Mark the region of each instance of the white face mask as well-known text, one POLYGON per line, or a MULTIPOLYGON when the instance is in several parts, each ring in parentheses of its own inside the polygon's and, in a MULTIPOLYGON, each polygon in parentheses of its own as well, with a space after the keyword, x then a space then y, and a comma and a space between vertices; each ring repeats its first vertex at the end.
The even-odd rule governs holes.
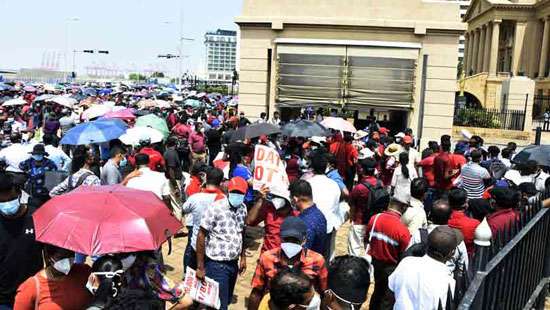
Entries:
POLYGON ((311 300, 307 308, 307 310, 315 310, 320 309, 321 301, 321 300, 318 294, 316 292, 314 296, 311 300))
POLYGON ((134 263, 136 259, 136 255, 130 255, 125 258, 121 259, 122 267, 123 265, 123 270, 125 271, 131 267, 134 263))
POLYGON ((278 197, 274 197, 271 201, 276 210, 278 210, 282 208, 286 205, 286 200, 283 198, 278 197))
POLYGON ((74 263, 74 257, 70 258, 65 258, 55 262, 52 267, 59 272, 65 275, 68 275, 74 263))
POLYGON ((284 253, 288 258, 292 258, 299 254, 302 250, 302 246, 298 244, 290 242, 283 242, 281 245, 281 247, 284 253))

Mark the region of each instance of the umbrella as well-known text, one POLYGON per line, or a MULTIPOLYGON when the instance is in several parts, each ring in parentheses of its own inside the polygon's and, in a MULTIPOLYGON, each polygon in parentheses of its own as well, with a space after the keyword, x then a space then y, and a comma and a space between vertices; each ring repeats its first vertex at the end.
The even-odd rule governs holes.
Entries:
POLYGON ((140 141, 144 139, 149 139, 152 143, 156 143, 161 142, 164 138, 163 134, 159 131, 153 128, 149 127, 134 127, 127 130, 125 134, 122 135, 118 138, 125 144, 134 146, 139 145, 140 141))
POLYGON ((112 109, 113 108, 107 105, 93 104, 95 105, 89 106, 91 107, 84 111, 82 115, 84 119, 88 119, 89 120, 103 115, 109 112, 111 112, 112 109))
POLYGON ((267 123, 255 123, 247 126, 241 127, 235 131, 231 136, 231 141, 235 142, 236 141, 243 141, 246 139, 250 139, 262 136, 263 135, 269 135, 274 134, 281 133, 280 127, 267 123))
POLYGON ((118 119, 127 120, 132 120, 136 118, 136 117, 133 112, 133 109, 125 108, 124 109, 116 111, 112 111, 105 114, 102 116, 106 119, 114 118, 118 119))
POLYGON ((327 128, 333 129, 335 130, 354 133, 357 131, 355 127, 349 122, 348 121, 338 117, 325 117, 321 123, 321 124, 327 128))
POLYGON ((53 98, 54 97, 55 97, 54 95, 46 94, 42 95, 41 95, 35 98, 34 101, 37 102, 43 101, 47 101, 53 98))
POLYGON ((26 86, 22 89, 26 92, 36 92, 36 88, 32 86, 26 86))
POLYGON ((181 228, 180 222, 172 216, 164 203, 152 192, 133 189, 118 185, 110 186, 82 186, 67 194, 54 197, 33 214, 34 225, 36 240, 87 255, 98 255, 155 250, 159 249, 164 242, 181 228))
POLYGON ((82 93, 86 96, 97 96, 97 91, 93 88, 87 88, 82 91, 82 93))
POLYGON ((60 143, 67 145, 84 145, 94 143, 100 143, 109 141, 117 138, 124 134, 127 128, 125 123, 117 119, 110 119, 108 120, 97 120, 95 121, 82 123, 70 129, 63 137, 60 143))
POLYGON ((544 166, 550 167, 550 145, 531 145, 526 147, 513 157, 513 161, 516 163, 524 163, 530 160, 535 160, 539 165, 544 166))
POLYGON ((141 127, 150 127, 156 129, 162 133, 165 139, 166 138, 167 138, 170 132, 167 125, 165 120, 153 114, 147 114, 149 115, 142 116, 138 118, 137 117, 136 126, 141 127))
POLYGON ((77 100, 73 98, 65 96, 56 96, 48 100, 49 101, 56 103, 60 105, 68 108, 72 108, 76 103, 77 105, 77 100))
POLYGON ((289 137, 305 137, 320 136, 324 136, 328 135, 327 129, 322 125, 316 122, 309 121, 305 120, 300 120, 295 122, 290 122, 286 124, 282 127, 282 134, 289 137))
POLYGON ((0 84, 0 91, 9 91, 14 90, 13 86, 7 84, 1 83, 0 84))
POLYGON ((194 99, 186 99, 183 105, 186 106, 191 106, 193 108, 199 108, 203 105, 201 101, 194 99))
POLYGON ((158 100, 154 100, 155 106, 159 108, 170 108, 171 106, 170 102, 169 102, 165 100, 161 100, 157 99, 158 100))
POLYGON ((24 99, 20 98, 16 98, 5 101, 2 105, 3 106, 18 106, 27 104, 27 103, 24 99))

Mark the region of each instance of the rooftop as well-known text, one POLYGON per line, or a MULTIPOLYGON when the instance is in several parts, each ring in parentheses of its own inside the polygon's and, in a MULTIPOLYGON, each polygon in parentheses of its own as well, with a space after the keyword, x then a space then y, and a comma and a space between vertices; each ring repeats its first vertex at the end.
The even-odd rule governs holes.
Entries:
POLYGON ((219 29, 214 32, 213 31, 205 33, 207 34, 205 35, 215 35, 232 36, 236 36, 237 34, 237 32, 232 30, 227 30, 219 29))

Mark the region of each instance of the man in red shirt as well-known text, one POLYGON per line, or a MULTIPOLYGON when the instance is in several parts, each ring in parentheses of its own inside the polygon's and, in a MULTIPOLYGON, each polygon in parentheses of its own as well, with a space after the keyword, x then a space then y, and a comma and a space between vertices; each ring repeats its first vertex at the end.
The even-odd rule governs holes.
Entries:
POLYGON ((369 190, 365 184, 376 185, 377 182, 381 182, 375 176, 376 160, 369 158, 360 161, 362 173, 359 183, 352 189, 350 196, 350 217, 352 225, 349 232, 348 239, 348 251, 350 255, 358 256, 360 257, 364 256, 365 246, 364 237, 366 233, 366 226, 373 214, 374 210, 368 210, 369 190))
POLYGON ((371 297, 369 309, 380 310, 393 309, 394 300, 392 292, 388 289, 388 277, 396 268, 401 255, 407 248, 411 237, 410 233, 406 226, 401 223, 401 215, 407 210, 408 205, 393 199, 389 205, 387 211, 377 214, 371 218, 367 227, 367 234, 366 238, 369 242, 370 248, 368 254, 372 255, 372 261, 374 269, 375 288, 371 297))
POLYGON ((201 162, 205 163, 206 159, 206 139, 204 134, 204 130, 203 126, 201 122, 197 122, 195 125, 195 131, 192 132, 189 137, 189 143, 191 154, 190 153, 191 158, 191 162, 192 166, 195 162, 201 162))
POLYGON ((165 161, 163 155, 159 152, 152 148, 151 144, 150 139, 146 138, 147 139, 141 139, 140 142, 141 150, 133 156, 128 156, 128 160, 132 166, 135 166, 135 155, 140 154, 145 154, 149 156, 149 161, 148 166, 151 170, 159 172, 163 172, 165 169, 165 161))
POLYGON ((274 196, 269 202, 266 197, 270 189, 264 186, 259 191, 259 196, 254 205, 248 212, 246 220, 246 226, 257 226, 259 223, 264 222, 264 240, 260 253, 280 247, 281 243, 280 232, 281 225, 285 219, 290 216, 298 216, 299 212, 292 209, 288 200, 282 197, 274 196))
POLYGON ((434 159, 433 169, 434 173, 434 180, 435 182, 434 186, 438 191, 440 196, 444 192, 451 189, 453 187, 452 178, 458 171, 452 169, 452 162, 450 156, 450 152, 451 144, 449 136, 446 135, 441 137, 441 151, 434 159))
POLYGON ((430 187, 435 187, 434 173, 434 169, 433 169, 435 157, 439 154, 435 153, 434 153, 429 156, 421 160, 418 164, 422 169, 422 174, 425 179, 426 179, 430 187))
POLYGON ((465 209, 467 205, 467 192, 463 189, 454 189, 450 191, 448 198, 449 203, 453 211, 449 220, 448 224, 451 228, 455 228, 461 231, 464 237, 464 242, 466 246, 469 256, 473 255, 475 249, 474 244, 474 238, 475 230, 480 223, 478 220, 468 217, 465 213, 465 209))
POLYGON ((495 188, 491 193, 495 201, 495 207, 496 211, 488 216, 487 217, 487 221, 491 229, 493 238, 495 238, 498 234, 502 234, 505 230, 509 231, 517 219, 518 221, 518 213, 514 209, 519 205, 520 197, 519 192, 506 188, 495 188))

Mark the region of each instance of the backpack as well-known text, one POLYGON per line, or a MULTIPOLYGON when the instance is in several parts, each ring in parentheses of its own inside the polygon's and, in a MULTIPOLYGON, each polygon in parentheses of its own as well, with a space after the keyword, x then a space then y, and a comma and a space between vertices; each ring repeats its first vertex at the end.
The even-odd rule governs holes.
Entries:
POLYGON ((489 169, 488 169, 490 174, 494 180, 499 180, 504 177, 505 173, 507 172, 508 168, 502 161, 498 159, 495 159, 491 161, 489 165, 489 169))
POLYGON ((367 212, 364 212, 365 216, 365 223, 367 223, 371 215, 382 212, 386 209, 390 201, 390 195, 379 179, 374 186, 366 182, 362 183, 369 191, 367 207, 367 212))
POLYGON ((428 243, 428 230, 425 228, 421 228, 419 229, 421 241, 420 243, 416 243, 412 245, 401 254, 401 259, 411 256, 416 257, 421 257, 425 255, 427 251, 428 243))

